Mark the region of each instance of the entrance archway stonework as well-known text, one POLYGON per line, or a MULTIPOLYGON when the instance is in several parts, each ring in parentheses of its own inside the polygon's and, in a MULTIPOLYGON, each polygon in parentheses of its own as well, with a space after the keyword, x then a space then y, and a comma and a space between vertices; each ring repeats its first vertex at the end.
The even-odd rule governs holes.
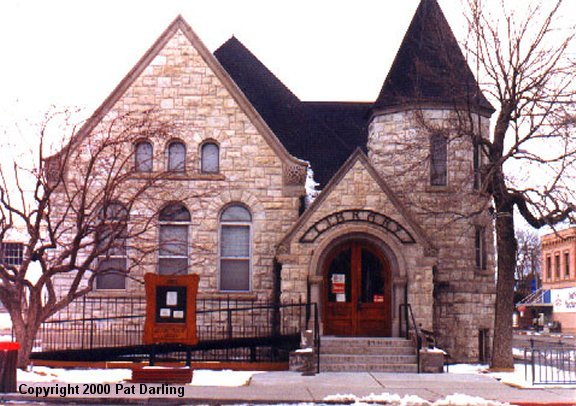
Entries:
POLYGON ((436 252, 428 237, 387 187, 385 183, 373 169, 363 153, 357 152, 339 171, 317 199, 288 233, 278 246, 277 261, 282 264, 281 285, 281 301, 286 302, 307 300, 309 295, 311 301, 323 305, 322 290, 325 283, 323 269, 327 256, 333 248, 345 241, 368 241, 379 250, 390 264, 392 291, 391 313, 392 317, 391 335, 398 335, 398 306, 407 299, 412 306, 418 323, 428 330, 433 328, 433 267, 436 263, 436 252), (321 227, 321 232, 314 232, 314 226, 321 227), (344 213, 345 219, 338 219, 339 213, 344 213))
POLYGON ((308 272, 312 299, 324 307, 322 293, 326 282, 323 271, 326 265, 327 257, 334 248, 346 242, 367 242, 377 249, 387 260, 389 267, 391 290, 391 299, 392 335, 398 335, 399 315, 398 306, 405 301, 406 293, 409 301, 414 307, 419 316, 419 321, 425 325, 432 325, 432 314, 431 309, 433 304, 432 289, 432 274, 431 270, 435 259, 425 257, 423 248, 417 244, 404 245, 399 243, 393 236, 372 225, 358 225, 350 224, 334 229, 315 249, 311 258, 308 272))

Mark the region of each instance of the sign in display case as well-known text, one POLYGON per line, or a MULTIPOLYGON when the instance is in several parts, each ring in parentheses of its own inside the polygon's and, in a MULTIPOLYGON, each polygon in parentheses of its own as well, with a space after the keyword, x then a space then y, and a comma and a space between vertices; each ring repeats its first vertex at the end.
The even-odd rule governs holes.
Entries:
POLYGON ((199 279, 199 275, 160 275, 149 273, 145 275, 146 305, 146 317, 143 340, 144 344, 170 343, 179 343, 193 345, 198 342, 196 331, 196 299, 199 279))

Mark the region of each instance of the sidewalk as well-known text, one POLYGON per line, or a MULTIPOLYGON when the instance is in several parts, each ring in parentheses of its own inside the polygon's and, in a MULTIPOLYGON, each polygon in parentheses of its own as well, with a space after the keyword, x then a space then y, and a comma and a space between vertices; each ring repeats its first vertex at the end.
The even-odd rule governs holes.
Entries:
MULTIPOLYGON (((334 397, 334 395, 354 395, 358 398, 386 393, 400 396, 415 395, 430 402, 436 401, 456 393, 501 402, 524 405, 576 405, 576 389, 549 388, 521 389, 506 385, 489 376, 473 374, 405 374, 383 373, 323 373, 313 376, 303 376, 298 372, 269 372, 254 374, 248 386, 234 387, 204 386, 180 386, 182 395, 161 393, 168 390, 166 385, 123 383, 127 386, 135 385, 134 394, 115 394, 115 383, 110 383, 112 393, 92 396, 69 394, 62 398, 56 393, 46 398, 16 393, 10 394, 0 394, 0 404, 23 403, 56 403, 141 404, 189 404, 260 403, 266 404, 311 402, 344 404, 355 402, 353 397, 334 397), (145 394, 139 393, 144 390, 149 391, 157 390, 159 394, 145 394)), ((18 385, 26 384, 30 387, 63 387, 67 384, 18 382, 18 385)))

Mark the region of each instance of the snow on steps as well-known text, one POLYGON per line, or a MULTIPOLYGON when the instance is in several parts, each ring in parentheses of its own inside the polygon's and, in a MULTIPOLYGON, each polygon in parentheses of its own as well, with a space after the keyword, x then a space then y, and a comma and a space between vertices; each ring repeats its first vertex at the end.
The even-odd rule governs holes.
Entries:
POLYGON ((325 336, 321 338, 320 365, 321 371, 328 372, 402 372, 406 373, 417 372, 417 366, 416 349, 411 341, 401 338, 384 338, 330 337, 325 336))

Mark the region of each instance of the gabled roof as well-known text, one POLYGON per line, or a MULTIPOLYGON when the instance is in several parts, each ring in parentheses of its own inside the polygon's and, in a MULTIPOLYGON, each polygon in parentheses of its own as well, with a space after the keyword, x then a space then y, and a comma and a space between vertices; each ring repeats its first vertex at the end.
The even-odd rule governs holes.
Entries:
POLYGON ((369 104, 339 103, 303 103, 265 66, 237 38, 232 37, 218 48, 214 54, 219 61, 291 154, 311 163, 315 179, 323 187, 359 144, 365 147, 367 135, 366 127, 369 108, 369 104))
POLYGON ((400 47, 374 106, 375 111, 401 108, 410 105, 446 105, 467 106, 485 115, 489 115, 495 111, 482 93, 463 55, 456 39, 443 13, 436 0, 421 0, 400 47))
POLYGON ((289 153, 284 145, 278 139, 265 121, 231 78, 181 15, 178 15, 110 94, 81 128, 67 148, 87 136, 100 122, 144 71, 173 36, 179 31, 183 33, 230 94, 262 135, 268 144, 283 161, 301 165, 307 164, 289 153))
POLYGON ((437 249, 430 238, 419 224, 415 217, 407 207, 399 200, 383 178, 372 165, 364 152, 358 147, 332 178, 310 206, 298 220, 290 229, 278 245, 279 246, 287 246, 298 232, 308 221, 317 210, 321 207, 323 203, 354 166, 359 161, 365 169, 377 183, 380 189, 402 217, 398 220, 409 226, 416 236, 416 241, 424 247, 428 255, 437 251, 437 249))

